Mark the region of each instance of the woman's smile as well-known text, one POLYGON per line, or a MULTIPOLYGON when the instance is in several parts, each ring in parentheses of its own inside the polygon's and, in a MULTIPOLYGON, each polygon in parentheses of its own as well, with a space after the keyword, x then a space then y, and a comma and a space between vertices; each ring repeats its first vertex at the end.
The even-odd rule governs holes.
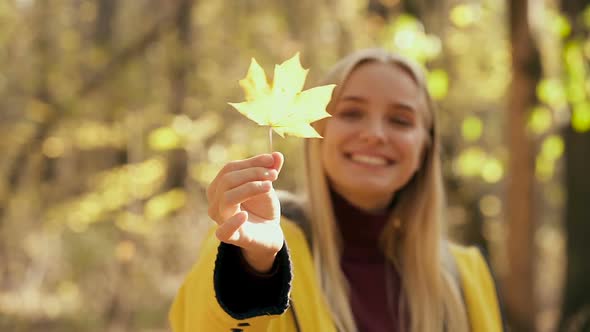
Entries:
POLYGON ((344 153, 345 158, 350 161, 356 164, 374 169, 385 169, 389 167, 394 165, 394 161, 391 159, 379 154, 373 153, 353 152, 348 153, 344 153))

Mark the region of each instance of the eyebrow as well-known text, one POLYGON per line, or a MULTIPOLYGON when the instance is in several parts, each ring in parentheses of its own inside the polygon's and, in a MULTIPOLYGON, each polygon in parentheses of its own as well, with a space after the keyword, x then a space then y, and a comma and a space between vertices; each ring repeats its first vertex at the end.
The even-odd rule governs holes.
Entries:
MULTIPOLYGON (((415 111, 415 107, 407 103, 401 102, 394 102, 389 104, 390 107, 395 109, 399 109, 407 111, 414 112, 415 111)), ((354 102, 367 103, 367 99, 363 97, 351 95, 349 96, 344 96, 340 98, 341 103, 342 102, 346 102, 350 101, 354 102)))

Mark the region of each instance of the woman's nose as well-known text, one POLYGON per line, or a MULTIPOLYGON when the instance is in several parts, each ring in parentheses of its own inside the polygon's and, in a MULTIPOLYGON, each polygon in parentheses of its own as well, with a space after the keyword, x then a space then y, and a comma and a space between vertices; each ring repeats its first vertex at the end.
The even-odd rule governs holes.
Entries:
POLYGON ((368 119, 368 121, 366 122, 362 132, 362 138, 368 142, 384 142, 386 137, 385 132, 385 124, 383 120, 379 119, 368 119))

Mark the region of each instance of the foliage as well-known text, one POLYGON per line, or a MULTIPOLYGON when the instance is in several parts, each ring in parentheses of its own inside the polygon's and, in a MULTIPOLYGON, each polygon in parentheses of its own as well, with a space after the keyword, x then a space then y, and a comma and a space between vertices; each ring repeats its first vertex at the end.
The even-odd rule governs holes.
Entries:
POLYGON ((317 138, 321 137, 310 124, 311 123, 330 116, 326 111, 326 107, 330 99, 335 85, 329 85, 316 87, 302 92, 308 70, 302 68, 298 53, 290 59, 275 67, 272 87, 268 82, 264 71, 253 58, 246 78, 239 81, 246 95, 246 102, 229 104, 241 113, 259 125, 268 126, 282 137, 287 134, 299 137, 317 138))

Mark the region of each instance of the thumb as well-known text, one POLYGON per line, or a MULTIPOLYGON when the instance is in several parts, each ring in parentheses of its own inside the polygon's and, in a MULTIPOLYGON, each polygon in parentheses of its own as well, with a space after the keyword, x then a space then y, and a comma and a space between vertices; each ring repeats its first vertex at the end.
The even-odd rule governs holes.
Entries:
POLYGON ((273 160, 273 164, 272 168, 278 171, 276 172, 279 173, 280 173, 281 170, 285 160, 284 155, 280 152, 273 152, 272 154, 273 160))

